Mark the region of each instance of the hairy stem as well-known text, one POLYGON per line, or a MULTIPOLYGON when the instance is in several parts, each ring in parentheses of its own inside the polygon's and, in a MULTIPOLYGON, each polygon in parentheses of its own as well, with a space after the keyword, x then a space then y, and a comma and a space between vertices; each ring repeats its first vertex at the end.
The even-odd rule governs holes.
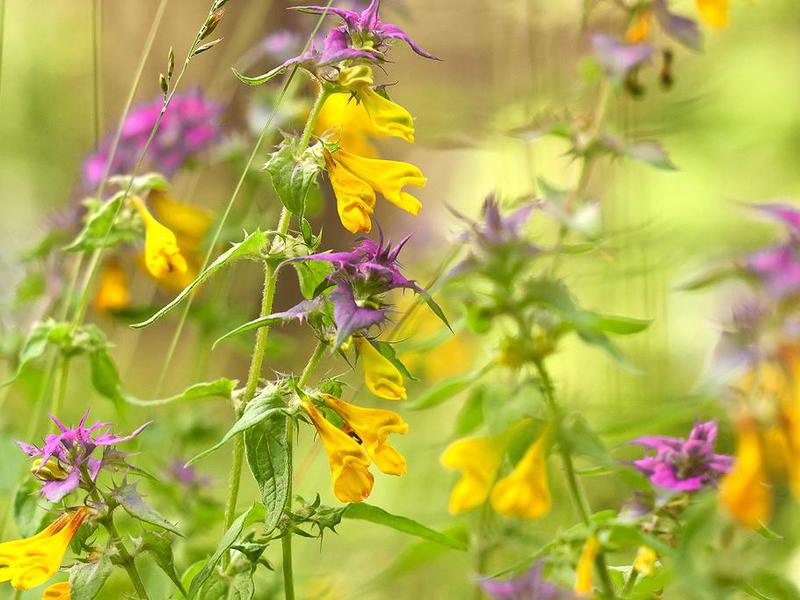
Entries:
POLYGON ((109 515, 107 519, 100 521, 109 534, 110 541, 116 550, 119 556, 119 560, 129 577, 140 600, 149 600, 149 596, 136 566, 134 559, 128 551, 113 521, 113 515, 109 515))
MULTIPOLYGON (((293 534, 290 528, 281 538, 282 558, 282 568, 284 587, 284 594, 285 600, 294 600, 295 596, 294 587, 292 545, 293 534)), ((284 514, 291 510, 293 466, 293 443, 294 429, 295 425, 293 419, 288 419, 286 434, 286 440, 288 457, 289 471, 287 482, 287 496, 286 503, 283 510, 284 514)))
MULTIPOLYGON (((570 446, 564 433, 563 424, 563 413, 555 398, 555 389, 550 376, 542 360, 540 360, 535 362, 536 369, 542 381, 542 387, 545 399, 554 418, 559 451, 563 464, 568 489, 577 513, 584 524, 590 527, 591 523, 591 510, 584 491, 577 476, 572 458, 570 446)), ((595 560, 595 565, 600 577, 604 597, 612 599, 616 597, 614 587, 610 577, 604 554, 601 549, 595 560)))

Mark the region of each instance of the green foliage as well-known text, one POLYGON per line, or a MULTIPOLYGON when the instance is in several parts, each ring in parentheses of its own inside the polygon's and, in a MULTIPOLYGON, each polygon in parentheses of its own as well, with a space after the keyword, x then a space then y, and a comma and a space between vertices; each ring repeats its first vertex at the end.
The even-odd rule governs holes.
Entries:
POLYGON ((407 517, 392 514, 376 506, 362 502, 357 504, 350 504, 344 510, 343 514, 344 518, 368 521, 377 524, 411 535, 425 539, 456 550, 466 550, 467 546, 465 542, 430 528, 407 517))
POLYGON ((273 185, 281 201, 286 209, 293 214, 301 218, 305 215, 305 201, 309 191, 322 167, 321 161, 318 152, 315 148, 307 148, 300 152, 300 140, 296 138, 286 138, 271 156, 265 167, 270 176, 273 185))
POLYGON ((124 482, 122 484, 111 491, 111 498, 118 504, 132 517, 138 520, 177 534, 181 535, 180 531, 154 508, 143 500, 137 489, 137 484, 124 482))
POLYGON ((258 485, 262 502, 265 508, 265 534, 269 535, 279 524, 288 500, 291 471, 292 453, 287 441, 287 428, 293 425, 283 411, 277 410, 266 414, 245 432, 244 438, 247 461, 251 471, 258 485))
POLYGON ((110 556, 110 552, 101 552, 95 561, 85 562, 79 562, 72 567, 69 571, 70 596, 72 600, 92 600, 97 597, 105 583, 112 573, 114 568, 110 556))

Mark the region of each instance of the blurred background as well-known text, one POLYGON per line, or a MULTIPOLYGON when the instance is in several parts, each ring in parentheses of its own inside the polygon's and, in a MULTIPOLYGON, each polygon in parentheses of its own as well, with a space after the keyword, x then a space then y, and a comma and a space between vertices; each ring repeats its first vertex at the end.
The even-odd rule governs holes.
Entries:
MULTIPOLYGON (((596 349, 569 343, 553 362, 561 398, 580 409, 610 448, 646 431, 682 435, 693 421, 723 412, 703 384, 708 361, 736 289, 685 293, 678 286, 719 258, 761 245, 776 235, 770 224, 755 223, 737 203, 756 200, 800 198, 800 4, 795 0, 731 1, 731 27, 721 32, 706 31, 702 54, 674 47, 673 87, 662 91, 653 72, 643 78, 644 97, 615 94, 609 109, 609 127, 630 137, 661 140, 677 170, 664 172, 633 161, 601 159, 589 183, 590 194, 600 200, 608 251, 565 261, 566 278, 585 307, 654 321, 649 330, 622 343, 635 369, 622 368, 596 349)), ((598 90, 579 76, 581 59, 590 51, 581 23, 582 2, 531 0, 468 1, 384 0, 384 19, 404 27, 418 44, 443 60, 426 61, 397 45, 385 79, 394 98, 416 117, 417 144, 379 143, 388 156, 421 166, 429 183, 419 195, 425 208, 416 220, 384 202, 377 207, 376 220, 390 239, 416 234, 402 257, 409 276, 426 283, 453 248, 453 234, 461 226, 448 207, 473 216, 489 192, 506 199, 539 194, 540 178, 559 188, 573 184, 577 174, 563 142, 546 138, 531 142, 510 133, 553 116, 576 115, 592 110, 598 90)), ((99 23, 94 23, 92 0, 0 0, 5 5, 0 83, 0 264, 3 349, 15 347, 14 331, 25 331, 37 314, 35 296, 18 293, 29 267, 20 258, 82 199, 82 163, 118 121, 159 2, 150 0, 100 2, 99 23), (95 65, 95 34, 100 51, 95 65)), ((285 10, 292 2, 262 0, 231 0, 218 31, 224 42, 192 62, 181 88, 198 89, 223 107, 224 141, 216 151, 171 179, 174 196, 220 213, 274 97, 239 83, 229 70, 233 65, 263 73, 278 62, 258 49, 267 35, 287 29, 305 40, 315 19, 285 10)), ((131 410, 122 418, 82 382, 88 375, 76 367, 70 379, 64 419, 76 421, 88 406, 94 419, 112 420, 122 432, 152 418, 156 424, 140 439, 138 463, 162 479, 145 485, 152 501, 188 533, 178 550, 182 569, 209 553, 221 527, 219 517, 228 475, 229 450, 222 450, 197 466, 200 483, 179 489, 169 486, 173 463, 210 446, 231 423, 231 408, 217 400, 156 410, 131 410)), ((415 541, 373 525, 347 521, 323 541, 299 539, 295 567, 302 598, 463 598, 470 587, 470 557, 431 545, 409 552, 415 541)), ((451 438, 462 401, 456 400, 424 413, 403 412, 412 429, 396 443, 409 461, 407 477, 380 477, 369 502, 443 530, 455 530, 470 518, 447 515, 447 496, 455 477, 439 466, 438 457, 451 438)), ((237 264, 199 298, 199 314, 184 333, 163 394, 178 392, 192 382, 222 376, 245 379, 252 336, 212 351, 203 322, 242 323, 258 314, 261 276, 257 265, 237 264)), ((164 351, 177 325, 170 318, 144 331, 132 331, 124 320, 93 316, 115 343, 114 353, 128 391, 142 398, 152 398, 164 351)), ((137 103, 159 98, 158 79, 171 45, 181 58, 209 7, 198 0, 169 1, 135 96, 137 103)), ((27 432, 36 396, 34 376, 3 393, 0 476, 3 511, 13 492, 24 457, 12 442, 27 432)), ((408 366, 421 378, 409 393, 477 365, 495 350, 463 333, 408 366)), ((239 237, 243 224, 273 227, 279 205, 264 174, 252 171, 237 202, 229 238, 239 237)), ((334 505, 326 459, 303 429, 295 456, 296 494, 334 505)), ((556 506, 548 519, 526 525, 518 541, 494 555, 492 569, 499 571, 531 555, 533 541, 543 542, 572 521, 571 506, 556 506)), ((287 328, 273 335, 267 369, 280 372, 301 368, 313 342, 306 330, 287 328)), ((331 198, 323 190, 317 222, 323 224, 325 249, 344 249, 353 239, 339 225, 331 198)), ((587 482, 596 510, 617 506, 625 491, 599 476, 587 482)), ((136 274, 131 285, 140 306, 160 306, 172 296, 136 274)), ((591 30, 620 32, 620 25, 601 1, 589 20, 591 30)), ((353 385, 348 398, 358 395, 361 381, 342 360, 330 359, 320 373, 341 375, 353 385)), ((277 308, 289 308, 299 297, 293 275, 281 280, 277 308)), ((306 83, 300 79, 285 112, 302 111, 306 83)), ((246 472, 240 507, 258 498, 255 486, 246 472)), ((435 337, 441 327, 423 315, 417 331, 435 337)), ((264 576, 259 597, 267 598, 278 577, 264 576)), ((256 158, 259 167, 279 137, 276 131, 256 158)), ((674 10, 693 14, 694 2, 674 2, 674 10)), ((455 322, 462 307, 441 300, 455 322)), ((732 450, 730 432, 722 432, 724 450, 732 450)), ((277 125, 292 127, 289 114, 277 125)), ((553 486, 562 485, 554 467, 553 486)))

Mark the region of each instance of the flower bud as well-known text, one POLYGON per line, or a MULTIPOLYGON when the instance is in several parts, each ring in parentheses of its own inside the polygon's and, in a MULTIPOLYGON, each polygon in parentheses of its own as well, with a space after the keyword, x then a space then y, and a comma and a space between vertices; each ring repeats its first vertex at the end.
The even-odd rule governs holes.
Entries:
POLYGON ((34 477, 42 481, 62 481, 66 479, 68 475, 62 468, 56 458, 52 457, 47 462, 43 464, 41 458, 35 459, 32 464, 30 471, 34 477))

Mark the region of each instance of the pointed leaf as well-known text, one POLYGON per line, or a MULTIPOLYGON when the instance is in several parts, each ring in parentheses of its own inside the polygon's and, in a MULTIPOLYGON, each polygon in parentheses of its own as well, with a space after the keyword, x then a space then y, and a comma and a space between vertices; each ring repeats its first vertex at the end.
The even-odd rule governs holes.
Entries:
POLYGON ((287 65, 281 65, 261 75, 252 77, 246 76, 236 69, 232 68, 233 73, 241 82, 251 86, 257 86, 265 83, 284 72, 286 71, 287 65))
POLYGON ((269 535, 278 525, 288 500, 288 494, 291 463, 291 451, 287 444, 287 427, 290 426, 288 416, 279 412, 274 412, 245 433, 245 446, 248 465, 259 487, 263 504, 266 510, 265 519, 265 534, 269 535))
POLYGON ((69 580, 71 600, 92 600, 97 597, 104 584, 113 571, 114 567, 110 559, 108 551, 99 554, 98 560, 94 562, 78 563, 69 570, 70 575, 69 580))
POLYGON ((410 518, 392 514, 379 507, 362 502, 357 504, 350 504, 344 512, 344 518, 362 520, 385 526, 407 534, 422 538, 458 550, 465 551, 468 547, 464 540, 454 538, 448 535, 432 529, 410 518))
POLYGON ((237 380, 233 380, 226 378, 220 378, 212 381, 194 384, 182 392, 166 398, 150 400, 142 400, 129 395, 125 395, 124 399, 127 403, 140 406, 155 406, 214 397, 218 397, 230 399, 237 384, 237 380))
POLYGON ((129 484, 125 483, 112 491, 112 498, 131 516, 139 520, 172 532, 178 535, 181 535, 180 531, 154 508, 146 503, 136 489, 136 484, 129 484))

